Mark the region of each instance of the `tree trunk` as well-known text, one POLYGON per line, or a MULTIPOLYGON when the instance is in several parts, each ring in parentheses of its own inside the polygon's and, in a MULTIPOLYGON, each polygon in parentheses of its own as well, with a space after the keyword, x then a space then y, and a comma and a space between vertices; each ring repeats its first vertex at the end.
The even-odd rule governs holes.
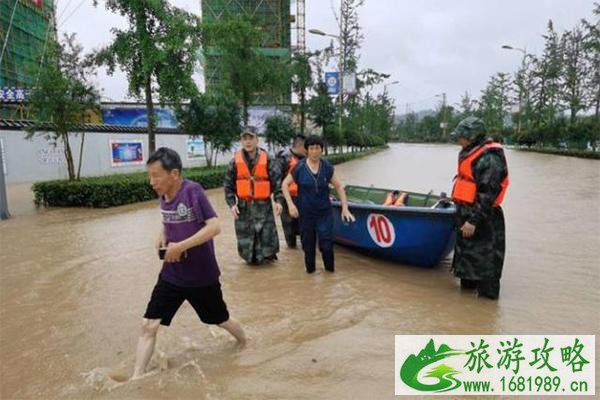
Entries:
POLYGON ((305 91, 301 91, 300 102, 300 134, 304 136, 305 128, 305 91))
POLYGON ((244 125, 247 125, 248 124, 249 116, 248 108, 250 103, 249 98, 250 97, 245 94, 243 94, 242 97, 242 103, 243 113, 242 118, 243 116, 243 121, 244 125))
POLYGON ((79 180, 80 178, 81 169, 83 157, 83 151, 85 136, 85 132, 82 132, 81 142, 80 147, 78 165, 77 175, 76 179, 79 180))
POLYGON ((68 132, 63 132, 62 131, 61 136, 63 140, 64 148, 64 153, 67 164, 67 169, 69 180, 75 180, 74 164, 68 136, 68 132))
POLYGON ((210 143, 206 141, 204 142, 205 150, 205 158, 207 167, 211 168, 212 154, 210 150, 210 143))
POLYGON ((156 149, 154 127, 154 113, 152 95, 151 81, 151 77, 148 77, 145 87, 145 91, 147 112, 148 124, 147 123, 148 131, 149 153, 152 154, 156 149))
POLYGON ((597 120, 599 118, 600 104, 600 87, 599 85, 595 103, 595 116, 597 120))

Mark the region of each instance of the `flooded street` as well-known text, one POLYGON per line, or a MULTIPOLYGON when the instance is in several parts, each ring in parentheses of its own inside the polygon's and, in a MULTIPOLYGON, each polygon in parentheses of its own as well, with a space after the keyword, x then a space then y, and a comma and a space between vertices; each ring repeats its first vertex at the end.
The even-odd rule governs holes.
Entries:
MULTIPOLYGON (((13 219, 0 222, 0 399, 52 399, 56 398, 129 399, 177 398, 193 399, 394 399, 394 334, 595 334, 600 334, 600 165, 598 161, 507 150, 511 182, 504 205, 507 231, 507 248, 500 300, 494 303, 459 290, 457 281, 449 273, 450 259, 431 271, 373 259, 336 246, 336 274, 324 274, 319 256, 316 275, 305 274, 301 249, 287 250, 281 229, 279 261, 266 267, 248 267, 237 255, 233 219, 227 209, 222 189, 209 190, 209 197, 221 219, 222 231, 215 241, 225 299, 232 317, 242 323, 251 339, 247 348, 239 350, 227 332, 203 325, 186 302, 168 328, 161 328, 152 367, 156 373, 133 383, 117 384, 107 376, 131 373, 141 319, 161 266, 152 247, 161 224, 157 200, 105 210, 83 209, 32 210, 25 189, 8 195, 13 219)), ((392 144, 389 150, 335 167, 343 183, 426 192, 450 192, 459 146, 392 144)), ((600 381, 596 366, 596 393, 600 381)))

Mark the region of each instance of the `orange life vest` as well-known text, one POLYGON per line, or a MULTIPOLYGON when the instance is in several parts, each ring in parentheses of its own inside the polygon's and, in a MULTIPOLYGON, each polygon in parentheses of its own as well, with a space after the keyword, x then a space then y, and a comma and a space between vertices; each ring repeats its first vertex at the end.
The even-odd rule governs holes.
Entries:
POLYGON ((402 192, 400 192, 398 197, 394 202, 393 199, 393 193, 388 193, 386 197, 386 199, 383 204, 385 206, 404 206, 407 195, 406 193, 402 192))
POLYGON ((237 174, 236 179, 236 193, 239 198, 246 201, 251 200, 264 200, 269 199, 271 192, 267 161, 268 161, 267 154, 265 151, 258 149, 258 160, 251 174, 241 150, 235 153, 235 162, 237 174))
MULTIPOLYGON (((295 168, 298 162, 298 160, 296 156, 292 153, 291 152, 291 157, 289 163, 287 174, 291 174, 295 168)), ((289 185, 290 194, 292 197, 296 197, 298 193, 298 187, 297 183, 293 182, 289 185)))
MULTIPOLYGON (((467 204, 474 204, 476 199, 477 186, 473 176, 472 165, 478 158, 490 149, 502 149, 502 147, 499 143, 487 142, 486 143, 473 151, 461 161, 459 161, 458 168, 458 174, 453 187, 452 198, 455 202, 467 204)), ((496 207, 500 206, 502 202, 509 183, 508 173, 506 177, 501 183, 501 190, 496 199, 493 206, 496 207)))

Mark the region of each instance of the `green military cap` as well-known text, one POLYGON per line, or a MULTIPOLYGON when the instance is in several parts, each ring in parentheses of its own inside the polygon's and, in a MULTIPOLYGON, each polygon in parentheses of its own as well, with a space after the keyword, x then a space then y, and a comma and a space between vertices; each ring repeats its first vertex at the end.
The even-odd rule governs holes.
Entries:
POLYGON ((255 126, 246 125, 242 130, 241 135, 240 133, 240 138, 242 138, 246 135, 248 135, 256 137, 258 136, 258 132, 255 126))
POLYGON ((472 116, 466 118, 461 121, 450 135, 454 138, 457 139, 461 137, 472 141, 481 136, 485 135, 487 130, 483 121, 479 118, 472 116))

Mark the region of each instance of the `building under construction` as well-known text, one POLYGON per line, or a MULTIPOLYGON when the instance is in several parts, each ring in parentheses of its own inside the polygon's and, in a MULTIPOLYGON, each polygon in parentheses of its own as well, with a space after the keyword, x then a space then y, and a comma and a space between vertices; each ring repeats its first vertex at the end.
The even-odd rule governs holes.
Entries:
POLYGON ((55 0, 1 0, 0 5, 0 44, 2 48, 0 75, 0 87, 17 88, 28 88, 34 83, 33 68, 38 64, 49 35, 55 35, 51 22, 53 18, 55 0))
MULTIPOLYGON (((202 18, 204 22, 213 22, 239 15, 245 15, 251 18, 264 34, 260 50, 263 55, 277 59, 290 57, 292 52, 291 39, 291 24, 296 18, 290 14, 290 0, 201 0, 202 18)), ((217 66, 218 54, 210 49, 205 49, 204 76, 207 89, 217 86, 221 80, 217 66)), ((284 102, 289 103, 289 95, 284 102)), ((301 1, 302 7, 305 2, 301 1)))

